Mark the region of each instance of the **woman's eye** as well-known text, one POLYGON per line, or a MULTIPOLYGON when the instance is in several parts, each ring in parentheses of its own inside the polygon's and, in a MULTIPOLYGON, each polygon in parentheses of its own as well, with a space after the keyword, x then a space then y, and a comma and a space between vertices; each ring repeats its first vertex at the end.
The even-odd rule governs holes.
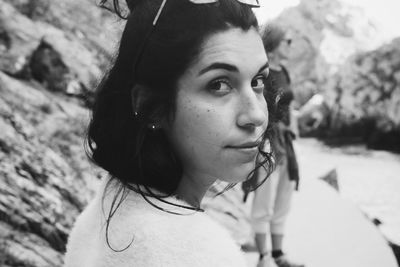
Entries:
POLYGON ((251 85, 256 92, 262 92, 264 90, 265 86, 265 77, 263 76, 257 76, 256 78, 252 80, 251 85))
POLYGON ((232 90, 232 86, 230 85, 228 81, 224 80, 214 80, 216 81, 212 81, 208 86, 208 90, 209 90, 219 95, 223 95, 228 93, 232 90))

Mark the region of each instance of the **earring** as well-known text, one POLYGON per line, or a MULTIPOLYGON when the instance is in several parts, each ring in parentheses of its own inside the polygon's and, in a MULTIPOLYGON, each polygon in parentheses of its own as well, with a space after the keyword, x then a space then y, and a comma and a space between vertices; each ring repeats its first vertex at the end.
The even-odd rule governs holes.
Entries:
POLYGON ((161 129, 161 126, 157 124, 152 124, 148 125, 148 128, 153 131, 155 131, 161 129))
POLYGON ((140 117, 139 116, 139 111, 144 100, 143 90, 144 90, 142 86, 138 84, 134 85, 130 92, 131 102, 133 114, 134 118, 140 117))

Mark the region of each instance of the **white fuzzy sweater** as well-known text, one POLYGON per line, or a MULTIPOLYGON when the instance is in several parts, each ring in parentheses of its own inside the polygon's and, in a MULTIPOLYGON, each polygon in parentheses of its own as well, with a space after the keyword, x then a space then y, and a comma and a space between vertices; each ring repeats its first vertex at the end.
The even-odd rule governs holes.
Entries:
MULTIPOLYGON (((107 246, 105 235, 105 214, 107 215, 116 187, 107 192, 104 203, 104 214, 101 205, 105 182, 101 188, 95 198, 78 218, 68 240, 65 262, 65 267, 131 267, 135 266, 142 267, 156 267, 160 266, 187 267, 205 266, 210 267, 242 267, 246 266, 243 254, 225 229, 202 212, 193 212, 162 203, 154 199, 155 204, 169 210, 188 215, 174 215, 158 210, 145 201, 142 196, 131 191, 112 219, 109 228, 109 241, 112 248, 119 250, 124 248, 132 241, 131 245, 125 250, 121 252, 115 252, 107 246)), ((175 203, 186 204, 174 198, 166 199, 175 203)))

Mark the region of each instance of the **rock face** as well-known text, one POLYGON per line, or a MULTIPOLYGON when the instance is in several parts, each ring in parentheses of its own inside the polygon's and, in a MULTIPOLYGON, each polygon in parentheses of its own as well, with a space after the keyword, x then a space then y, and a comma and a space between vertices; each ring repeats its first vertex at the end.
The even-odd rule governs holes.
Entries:
POLYGON ((62 266, 67 237, 75 218, 91 197, 98 177, 103 176, 102 172, 89 164, 84 151, 83 142, 86 126, 89 120, 89 113, 87 109, 94 87, 111 58, 111 51, 114 46, 119 30, 114 30, 115 36, 107 36, 103 33, 103 25, 117 25, 114 18, 103 11, 90 1, 13 1, 0 0, 0 189, 0 266, 62 266))
POLYGON ((71 104, 61 97, 49 94, 37 84, 18 81, 0 72, 0 177, 0 186, 1 190, 0 199, 0 266, 61 266, 67 237, 75 217, 82 209, 90 197, 94 182, 95 173, 87 162, 82 146, 82 138, 84 134, 84 126, 88 119, 86 110, 75 104, 71 104))
POLYGON ((50 90, 63 92, 72 95, 78 96, 90 102, 91 92, 105 67, 111 59, 111 53, 118 30, 106 32, 115 33, 115 37, 104 34, 101 25, 114 25, 106 15, 90 1, 69 1, 68 4, 48 1, 14 1, 6 2, 2 0, 0 12, 0 70, 14 77, 28 79, 32 78, 38 81, 50 90), (87 14, 76 12, 80 10, 86 10, 87 14))
POLYGON ((301 0, 299 5, 284 10, 275 20, 279 24, 286 28, 293 41, 290 50, 290 58, 286 65, 290 72, 298 106, 299 107, 303 105, 316 93, 323 93, 325 84, 330 78, 340 67, 346 58, 357 51, 370 49, 380 40, 376 39, 378 35, 374 26, 365 16, 362 10, 349 6, 336 0, 301 0))
POLYGON ((329 105, 332 107, 329 130, 332 135, 341 135, 350 137, 361 138, 371 147, 376 148, 400 151, 400 38, 394 40, 390 43, 370 52, 357 54, 344 64, 339 73, 335 75, 328 85, 326 93, 327 97, 330 101, 329 105))
POLYGON ((275 21, 286 28, 293 39, 290 60, 286 63, 292 78, 292 83, 296 98, 297 106, 300 110, 300 133, 304 136, 317 136, 361 142, 365 142, 371 147, 400 151, 399 110, 399 63, 400 59, 399 48, 399 41, 395 40, 390 44, 378 46, 380 36, 373 24, 364 17, 362 10, 345 5, 339 1, 317 0, 302 0, 299 5, 285 10, 275 21), (316 94, 324 97, 317 106, 313 98, 316 94), (319 125, 314 129, 316 120, 319 125))

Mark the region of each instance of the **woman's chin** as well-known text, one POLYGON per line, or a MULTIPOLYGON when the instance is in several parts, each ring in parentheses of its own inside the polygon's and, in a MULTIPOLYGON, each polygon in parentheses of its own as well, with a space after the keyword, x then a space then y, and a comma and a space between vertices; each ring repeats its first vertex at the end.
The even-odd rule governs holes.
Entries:
POLYGON ((236 166, 232 168, 221 177, 220 180, 229 183, 239 183, 245 181, 255 168, 255 162, 248 162, 250 163, 243 164, 239 166, 236 166))

